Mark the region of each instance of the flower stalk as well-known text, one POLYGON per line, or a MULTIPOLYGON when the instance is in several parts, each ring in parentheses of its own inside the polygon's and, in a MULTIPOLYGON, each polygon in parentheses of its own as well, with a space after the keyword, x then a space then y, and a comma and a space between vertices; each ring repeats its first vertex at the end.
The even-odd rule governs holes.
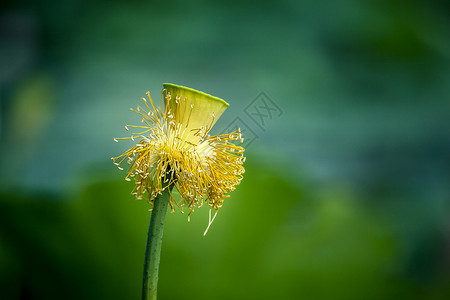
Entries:
POLYGON ((162 242, 165 218, 168 207, 172 188, 173 190, 173 184, 165 188, 165 190, 155 198, 148 233, 146 250, 145 255, 143 279, 142 300, 157 300, 157 289, 159 269, 162 242))

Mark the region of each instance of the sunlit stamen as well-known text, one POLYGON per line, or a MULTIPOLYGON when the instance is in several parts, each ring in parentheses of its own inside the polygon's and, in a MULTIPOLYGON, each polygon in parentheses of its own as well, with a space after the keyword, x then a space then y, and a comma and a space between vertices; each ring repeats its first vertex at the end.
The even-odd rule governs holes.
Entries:
POLYGON ((216 114, 212 111, 207 124, 194 129, 189 126, 195 108, 194 104, 177 95, 172 95, 163 88, 160 97, 160 106, 156 108, 149 92, 147 92, 150 106, 147 99, 142 98, 146 108, 130 109, 141 116, 144 126, 126 125, 125 129, 138 128, 143 130, 125 138, 114 138, 115 143, 120 139, 141 139, 138 143, 118 157, 111 159, 121 169, 120 165, 125 159, 130 166, 125 180, 131 181, 131 177, 135 177, 135 186, 132 193, 138 199, 142 199, 144 194, 148 195, 149 202, 153 205, 154 199, 168 186, 173 184, 177 189, 181 197, 181 203, 177 202, 171 193, 170 205, 172 210, 179 207, 183 213, 183 206, 189 207, 189 215, 193 212, 195 207, 201 207, 204 201, 216 212, 211 219, 211 209, 208 225, 204 234, 206 234, 215 218, 219 209, 223 204, 223 199, 228 197, 227 193, 234 190, 236 185, 241 182, 244 169, 242 165, 245 160, 243 148, 232 143, 232 141, 242 142, 243 138, 240 133, 240 129, 232 133, 215 136, 207 136, 216 120, 216 114), (165 98, 165 104, 164 111, 161 107, 163 94, 165 98))

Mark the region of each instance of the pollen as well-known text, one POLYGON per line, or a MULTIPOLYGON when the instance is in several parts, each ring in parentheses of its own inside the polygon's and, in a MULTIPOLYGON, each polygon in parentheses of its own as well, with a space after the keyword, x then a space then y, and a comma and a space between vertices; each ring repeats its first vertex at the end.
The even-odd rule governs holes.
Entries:
POLYGON ((130 181, 134 179, 135 185, 131 193, 138 199, 146 198, 153 207, 156 196, 173 184, 178 191, 182 199, 176 200, 172 194, 169 204, 174 211, 178 207, 183 211, 186 206, 189 210, 189 216, 196 207, 201 207, 205 202, 216 212, 213 218, 209 220, 208 229, 215 217, 223 202, 241 181, 245 170, 243 165, 245 161, 244 148, 238 145, 243 139, 240 130, 229 133, 213 136, 209 135, 210 130, 217 121, 228 105, 223 100, 192 89, 171 84, 164 84, 160 95, 159 106, 155 103, 147 91, 148 100, 142 97, 143 105, 131 110, 140 117, 141 125, 125 125, 126 130, 138 131, 125 138, 115 138, 114 141, 127 139, 138 142, 121 155, 112 159, 117 168, 122 169, 121 164, 125 162, 130 165, 124 180, 130 181))

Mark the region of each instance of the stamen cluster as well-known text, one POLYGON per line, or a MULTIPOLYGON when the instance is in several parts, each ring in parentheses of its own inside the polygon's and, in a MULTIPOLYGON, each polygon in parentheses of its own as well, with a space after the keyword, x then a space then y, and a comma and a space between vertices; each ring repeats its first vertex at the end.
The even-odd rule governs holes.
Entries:
POLYGON ((132 193, 138 199, 147 198, 153 207, 155 197, 171 185, 175 186, 181 197, 180 204, 171 196, 170 205, 173 211, 177 205, 182 211, 185 206, 189 208, 189 214, 193 212, 195 207, 201 207, 204 201, 217 211, 223 205, 223 199, 229 197, 228 193, 234 190, 236 185, 240 183, 244 169, 243 164, 245 160, 243 147, 235 145, 233 141, 244 142, 240 130, 225 134, 212 136, 208 134, 214 124, 215 116, 213 111, 211 122, 198 128, 190 128, 189 124, 192 113, 197 108, 185 98, 171 94, 163 88, 160 99, 160 104, 157 108, 147 91, 148 100, 141 98, 146 107, 138 106, 136 110, 130 109, 141 117, 142 126, 126 125, 125 129, 136 128, 141 132, 132 133, 131 137, 115 139, 116 143, 120 139, 130 139, 138 143, 118 157, 112 158, 115 165, 122 170, 121 164, 125 161, 130 165, 125 181, 135 180, 135 185, 132 193), (161 100, 164 96, 166 108, 162 109, 161 100))

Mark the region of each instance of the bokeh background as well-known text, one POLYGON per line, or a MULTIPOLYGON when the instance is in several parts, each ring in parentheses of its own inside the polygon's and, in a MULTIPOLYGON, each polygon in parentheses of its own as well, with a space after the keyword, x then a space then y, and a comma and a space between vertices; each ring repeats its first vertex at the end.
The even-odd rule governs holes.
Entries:
POLYGON ((221 1, 95 1, 5 0, 0 10, 0 299, 140 299, 143 260, 149 216, 147 201, 137 201, 129 194, 133 184, 123 181, 124 175, 109 160, 131 145, 126 142, 113 144, 113 138, 127 135, 123 125, 140 122, 130 110, 148 90, 157 100, 164 81, 184 85, 224 98, 231 104, 212 131, 219 134, 238 117, 252 140, 246 151, 245 178, 224 205, 206 237, 201 236, 207 224, 208 207, 197 209, 188 224, 186 215, 177 211, 167 216, 161 264, 159 299, 450 299, 450 22, 448 1, 221 1), (245 111, 262 91, 281 111, 266 118, 262 128, 245 111))

